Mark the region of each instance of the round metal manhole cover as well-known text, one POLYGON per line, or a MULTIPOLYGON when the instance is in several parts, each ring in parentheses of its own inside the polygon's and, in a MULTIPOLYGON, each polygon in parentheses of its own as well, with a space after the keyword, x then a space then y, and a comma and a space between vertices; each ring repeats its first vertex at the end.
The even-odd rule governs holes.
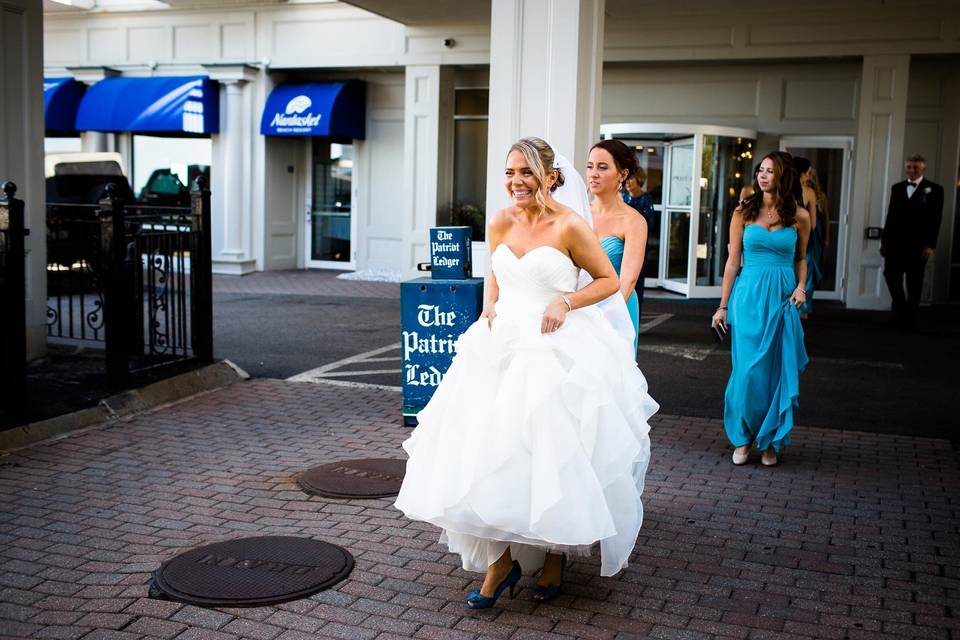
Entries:
POLYGON ((358 459, 341 461, 313 467, 301 473, 296 479, 299 486, 307 493, 331 498, 380 498, 398 495, 405 473, 406 461, 397 459, 358 459))
POLYGON ((336 545, 313 539, 284 536, 262 536, 210 544, 193 549, 164 562, 154 575, 154 585, 166 598, 200 606, 226 606, 237 607, 269 605, 302 598, 335 585, 347 577, 353 569, 354 559, 348 551, 336 545))

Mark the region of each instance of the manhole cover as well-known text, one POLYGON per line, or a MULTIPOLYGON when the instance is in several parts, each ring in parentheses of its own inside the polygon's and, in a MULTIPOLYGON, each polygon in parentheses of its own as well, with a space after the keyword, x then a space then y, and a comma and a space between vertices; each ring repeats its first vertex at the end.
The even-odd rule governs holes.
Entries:
POLYGON ((313 467, 300 474, 297 478, 298 485, 307 493, 336 498, 377 498, 398 495, 405 471, 406 461, 397 459, 360 459, 342 461, 313 467))
POLYGON ((263 536, 227 541, 198 547, 166 561, 154 574, 153 586, 170 599, 202 606, 261 606, 302 598, 330 587, 347 577, 354 567, 354 559, 348 551, 336 545, 313 539, 283 536, 263 536))

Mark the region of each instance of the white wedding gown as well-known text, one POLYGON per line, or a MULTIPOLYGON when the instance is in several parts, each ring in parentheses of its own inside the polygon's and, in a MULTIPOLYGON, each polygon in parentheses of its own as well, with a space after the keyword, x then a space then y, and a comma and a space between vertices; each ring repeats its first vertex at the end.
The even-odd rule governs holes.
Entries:
POLYGON ((647 392, 647 382, 635 363, 632 345, 613 329, 596 306, 573 310, 555 333, 540 334, 543 309, 560 294, 577 289, 578 269, 567 255, 549 246, 539 247, 518 258, 502 243, 490 258, 500 291, 492 329, 482 317, 459 338, 454 360, 428 405, 418 415, 419 425, 403 445, 410 457, 396 505, 410 519, 429 522, 444 530, 440 540, 460 556, 465 570, 482 572, 510 546, 513 557, 528 571, 541 567, 545 550, 587 554, 594 543, 600 543, 602 576, 613 575, 627 565, 644 515, 641 499, 650 452, 648 419, 660 408, 647 392))

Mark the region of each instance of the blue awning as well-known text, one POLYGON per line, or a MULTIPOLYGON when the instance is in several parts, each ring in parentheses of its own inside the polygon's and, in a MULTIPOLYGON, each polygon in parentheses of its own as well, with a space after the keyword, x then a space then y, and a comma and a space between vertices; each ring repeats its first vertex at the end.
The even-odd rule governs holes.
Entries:
POLYGON ((77 115, 77 129, 82 131, 129 132, 153 132, 207 134, 219 132, 219 113, 218 84, 203 75, 190 77, 108 78, 96 83, 89 89, 81 102, 77 115))
POLYGON ((77 81, 70 77, 56 77, 52 78, 44 78, 44 101, 45 127, 46 131, 67 132, 74 132, 76 128, 75 123, 78 106, 86 88, 84 84, 77 81))
POLYGON ((355 139, 363 139, 365 135, 365 85, 362 81, 353 80, 345 82, 297 84, 282 85, 275 88, 266 102, 261 122, 261 134, 271 136, 325 136, 355 139))

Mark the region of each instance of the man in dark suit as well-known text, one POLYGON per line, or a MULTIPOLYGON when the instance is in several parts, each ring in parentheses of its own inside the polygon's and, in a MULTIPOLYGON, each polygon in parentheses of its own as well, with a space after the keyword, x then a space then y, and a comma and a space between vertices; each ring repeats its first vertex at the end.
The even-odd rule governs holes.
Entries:
POLYGON ((926 262, 934 254, 941 221, 944 198, 943 187, 924 178, 926 163, 922 155, 913 155, 905 162, 905 169, 908 180, 893 185, 880 247, 881 255, 885 257, 884 276, 892 297, 895 320, 901 327, 909 329, 915 326, 926 262), (906 297, 904 293, 904 276, 906 280, 906 297))

